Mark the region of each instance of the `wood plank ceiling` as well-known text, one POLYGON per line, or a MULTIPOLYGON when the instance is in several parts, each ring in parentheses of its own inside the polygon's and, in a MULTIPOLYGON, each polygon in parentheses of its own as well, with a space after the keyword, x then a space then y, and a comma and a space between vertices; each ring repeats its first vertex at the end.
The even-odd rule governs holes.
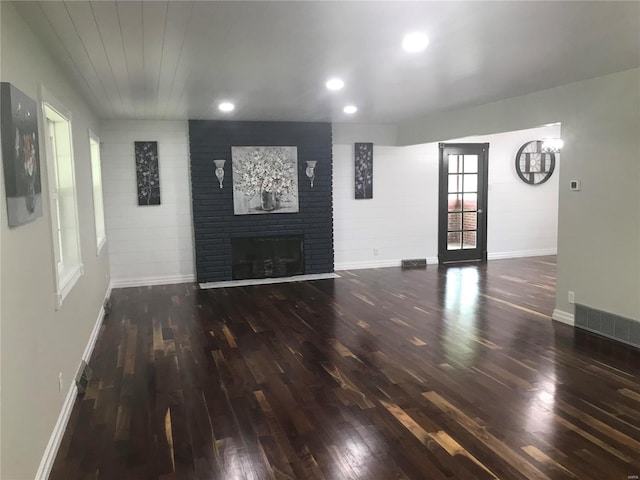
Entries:
POLYGON ((160 119, 223 118, 214 106, 224 98, 236 102, 235 120, 346 120, 342 107, 353 102, 360 108, 354 119, 360 122, 395 122, 441 110, 485 103, 639 66, 640 62, 640 2, 330 2, 306 1, 293 2, 81 1, 15 2, 19 11, 78 86, 100 117, 160 119), (431 39, 427 52, 410 56, 399 47, 403 34, 412 30, 425 31, 431 39), (331 95, 323 86, 330 75, 341 75, 347 84, 343 90, 331 95))

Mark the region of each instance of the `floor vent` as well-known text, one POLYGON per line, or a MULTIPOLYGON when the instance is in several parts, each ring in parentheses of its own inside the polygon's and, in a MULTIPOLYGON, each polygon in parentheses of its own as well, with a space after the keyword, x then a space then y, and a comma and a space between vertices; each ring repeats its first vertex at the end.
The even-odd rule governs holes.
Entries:
POLYGON ((401 266, 403 270, 406 269, 426 269, 427 267, 427 263, 426 258, 422 258, 424 259, 403 259, 401 262, 401 266))
POLYGON ((112 303, 110 299, 111 298, 106 298, 103 305, 104 312, 104 316, 105 318, 110 316, 112 309, 112 303))
POLYGON ((84 360, 81 363, 76 379, 76 382, 79 394, 84 394, 90 379, 91 379, 93 371, 84 360))

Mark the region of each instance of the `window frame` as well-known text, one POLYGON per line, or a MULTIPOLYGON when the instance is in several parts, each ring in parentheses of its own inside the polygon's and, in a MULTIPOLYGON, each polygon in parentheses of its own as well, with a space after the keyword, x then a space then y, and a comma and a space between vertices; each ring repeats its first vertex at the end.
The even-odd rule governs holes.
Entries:
POLYGON ((60 309, 65 299, 84 273, 81 246, 77 188, 75 166, 73 136, 73 122, 72 113, 41 85, 40 109, 44 146, 41 150, 45 154, 47 173, 48 194, 50 210, 50 219, 56 302, 56 309, 60 309), (73 226, 62 226, 60 211, 59 164, 57 155, 52 150, 53 145, 50 141, 51 134, 57 143, 55 131, 51 133, 50 122, 54 124, 66 122, 68 131, 69 163, 68 167, 73 198, 73 226), (68 248, 72 248, 74 253, 74 263, 64 265, 64 253, 68 248), (73 242, 66 245, 66 250, 63 240, 62 230, 72 230, 71 238, 66 242, 73 242))
POLYGON ((107 242, 106 220, 104 204, 104 196, 102 176, 102 163, 100 138, 90 129, 88 129, 89 146, 91 171, 93 208, 94 214, 94 221, 96 244, 96 256, 100 256, 103 248, 107 242), (102 225, 103 236, 99 236, 98 220, 98 214, 96 202, 96 195, 95 170, 96 166, 92 148, 94 143, 97 145, 98 152, 97 165, 97 170, 100 182, 99 186, 101 202, 101 213, 100 218, 102 225))

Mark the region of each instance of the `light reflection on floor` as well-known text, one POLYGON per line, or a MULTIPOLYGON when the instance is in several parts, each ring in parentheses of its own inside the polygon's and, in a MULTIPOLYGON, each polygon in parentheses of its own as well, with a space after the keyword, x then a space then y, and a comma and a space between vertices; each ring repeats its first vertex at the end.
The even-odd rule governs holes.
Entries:
POLYGON ((353 471, 355 478, 366 478, 370 471, 369 467, 371 454, 371 450, 361 438, 357 435, 344 437, 339 445, 339 448, 334 447, 332 454, 335 465, 334 478, 342 478, 345 471, 345 464, 349 466, 349 470, 353 471))
MULTIPOLYGON (((538 391, 531 398, 527 412, 525 424, 526 431, 534 433, 538 432, 550 435, 554 434, 554 420, 555 400, 556 384, 555 373, 551 372, 545 372, 546 380, 537 384, 538 391)), ((551 441, 548 437, 546 441, 551 441)))
POLYGON ((473 364, 478 344, 475 340, 477 336, 479 278, 477 267, 473 266, 451 267, 447 269, 445 286, 444 339, 443 345, 448 363, 459 364, 466 367, 473 364))
MULTIPOLYGON (((476 361, 476 357, 480 344, 476 341, 479 337, 478 332, 481 315, 479 311, 480 303, 478 299, 480 287, 478 269, 474 266, 449 267, 446 272, 446 276, 444 296, 444 340, 443 345, 447 363, 467 367, 472 367, 476 361)), ((539 380, 531 382, 535 387, 536 393, 531 398, 526 417, 523 422, 523 427, 526 431, 548 435, 553 435, 556 385, 556 378, 555 369, 540 371, 539 380)))

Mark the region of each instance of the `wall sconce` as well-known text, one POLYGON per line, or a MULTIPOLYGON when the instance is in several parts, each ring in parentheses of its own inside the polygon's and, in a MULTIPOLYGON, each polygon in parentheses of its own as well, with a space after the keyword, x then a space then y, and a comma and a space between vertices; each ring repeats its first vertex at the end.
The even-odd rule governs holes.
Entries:
POLYGON ((221 159, 217 160, 214 160, 214 161, 216 168, 215 170, 215 174, 219 181, 219 185, 221 189, 223 187, 224 171, 225 160, 221 159))
POLYGON ((306 161, 307 166, 305 171, 306 175, 310 180, 310 183, 312 189, 313 187, 315 175, 315 169, 317 162, 318 161, 306 161))
POLYGON ((559 153, 562 148, 564 143, 561 138, 544 138, 542 146, 542 152, 549 153, 559 153))

